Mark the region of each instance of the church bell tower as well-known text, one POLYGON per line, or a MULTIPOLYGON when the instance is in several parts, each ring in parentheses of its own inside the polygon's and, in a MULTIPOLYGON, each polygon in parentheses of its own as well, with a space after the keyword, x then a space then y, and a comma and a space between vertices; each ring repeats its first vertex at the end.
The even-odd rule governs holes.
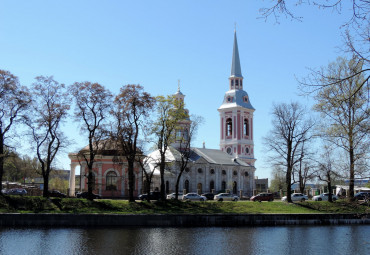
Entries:
POLYGON ((231 74, 229 78, 229 89, 225 94, 222 105, 218 109, 220 116, 220 149, 225 152, 244 161, 245 162, 253 166, 255 161, 254 154, 253 129, 253 114, 255 110, 251 104, 250 98, 248 96, 247 92, 243 90, 243 78, 241 70, 236 33, 234 30, 234 40, 232 57, 231 74))

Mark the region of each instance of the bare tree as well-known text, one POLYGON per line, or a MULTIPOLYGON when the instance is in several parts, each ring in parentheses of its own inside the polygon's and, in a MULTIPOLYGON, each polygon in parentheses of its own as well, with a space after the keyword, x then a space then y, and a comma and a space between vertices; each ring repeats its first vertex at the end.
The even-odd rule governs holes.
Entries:
POLYGON ((2 189, 2 184, 4 169, 4 165, 5 159, 7 155, 5 148, 11 146, 8 144, 6 144, 6 140, 10 137, 9 135, 11 131, 12 126, 16 123, 20 116, 19 116, 26 108, 30 100, 29 94, 26 88, 20 86, 18 78, 9 72, 4 70, 0 70, 0 189, 2 189))
POLYGON ((74 115, 76 120, 82 123, 81 128, 81 132, 87 134, 88 142, 88 152, 82 151, 77 156, 86 163, 88 170, 88 199, 93 200, 93 189, 94 183, 93 166, 95 161, 95 157, 100 151, 104 150, 104 148, 108 143, 102 141, 106 138, 106 134, 102 129, 106 119, 108 117, 110 110, 112 95, 107 89, 98 83, 84 82, 77 82, 70 86, 70 89, 74 99, 75 107, 74 115))
POLYGON ((298 164, 294 167, 293 172, 293 183, 298 183, 299 187, 300 193, 304 193, 307 181, 312 180, 314 177, 313 170, 314 172, 313 166, 309 163, 312 161, 311 156, 312 156, 310 152, 307 148, 307 143, 305 147, 305 142, 302 142, 299 151, 300 149, 300 159, 298 164))
POLYGON ((150 113, 151 113, 155 104, 155 98, 148 93, 143 91, 143 87, 139 85, 126 85, 121 88, 119 93, 114 100, 115 107, 112 111, 114 121, 111 135, 112 139, 117 143, 118 152, 122 152, 120 156, 126 158, 128 164, 129 186, 129 201, 134 203, 134 165, 140 155, 143 148, 140 148, 139 137, 142 130, 148 122, 150 113))
POLYGON ((53 163, 58 152, 67 142, 61 130, 61 124, 68 115, 68 111, 70 108, 69 101, 69 94, 66 92, 64 84, 60 84, 51 77, 40 76, 35 78, 36 82, 32 84, 32 105, 30 109, 31 111, 26 119, 26 123, 30 129, 33 143, 35 144, 37 157, 41 166, 41 172, 44 183, 43 196, 48 198, 49 194, 48 190, 50 172, 52 171, 53 163))
POLYGON ((179 128, 183 128, 178 134, 180 135, 175 138, 179 144, 177 152, 179 159, 176 159, 176 163, 178 166, 178 173, 175 186, 175 199, 177 200, 178 198, 179 186, 182 174, 187 167, 190 160, 193 154, 191 147, 192 143, 195 138, 199 125, 203 123, 204 119, 200 116, 191 115, 188 127, 187 124, 184 128, 180 126, 179 128))
POLYGON ((349 180, 350 178, 349 193, 352 199, 354 195, 354 181, 356 173, 355 168, 356 161, 365 158, 369 150, 370 143, 369 138, 370 125, 369 90, 363 84, 365 77, 362 75, 357 75, 362 68, 356 58, 349 60, 342 58, 338 58, 336 62, 331 63, 327 68, 322 68, 321 72, 313 78, 319 81, 326 86, 314 92, 314 97, 317 102, 314 109, 321 114, 324 120, 321 125, 321 136, 345 151, 348 155, 349 161, 349 180))
POLYGON ((336 161, 333 157, 333 149, 328 145, 324 145, 323 148, 323 152, 317 162, 317 171, 316 169, 315 174, 318 178, 318 179, 327 183, 329 194, 328 200, 329 202, 333 202, 332 189, 334 176, 335 177, 339 175, 335 169, 335 161, 336 161))
POLYGON ((270 158, 275 165, 282 166, 286 168, 287 201, 292 203, 291 196, 291 189, 293 169, 300 161, 302 157, 300 150, 302 143, 309 141, 312 137, 310 132, 314 124, 311 120, 306 117, 307 114, 305 110, 300 104, 291 102, 290 104, 282 103, 273 106, 273 119, 272 123, 273 127, 268 136, 264 137, 264 142, 271 154, 270 158))
MULTIPOLYGON (((295 13, 294 9, 298 6, 303 6, 312 5, 317 7, 322 10, 326 9, 335 11, 340 15, 343 10, 351 9, 352 13, 352 17, 339 28, 343 30, 343 37, 345 46, 343 52, 355 56, 358 62, 357 65, 364 67, 356 70, 355 72, 348 76, 337 77, 331 80, 332 85, 341 83, 343 81, 352 79, 357 76, 365 77, 359 87, 367 87, 369 90, 370 69, 370 53, 369 49, 370 39, 370 0, 314 0, 297 0, 293 1, 279 0, 274 0, 270 6, 262 8, 260 10, 261 15, 266 19, 273 16, 278 23, 281 14, 296 20, 302 20, 302 17, 298 17, 295 13)), ((308 85, 318 90, 325 88, 329 84, 324 84, 319 82, 308 79, 308 81, 303 79, 300 83, 306 86, 308 85)), ((314 76, 320 75, 320 71, 311 70, 314 76)), ((354 95, 358 91, 353 91, 354 95)), ((324 78, 330 79, 329 76, 324 78)))

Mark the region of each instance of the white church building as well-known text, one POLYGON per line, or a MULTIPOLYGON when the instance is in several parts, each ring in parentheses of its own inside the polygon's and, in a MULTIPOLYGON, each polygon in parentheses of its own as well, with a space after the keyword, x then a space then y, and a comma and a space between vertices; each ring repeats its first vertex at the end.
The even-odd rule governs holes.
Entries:
MULTIPOLYGON (((212 193, 229 192, 244 196, 252 196, 255 188, 255 166, 253 134, 253 114, 255 110, 251 104, 250 99, 247 93, 243 88, 243 78, 241 70, 236 33, 234 31, 234 41, 232 57, 231 74, 229 78, 228 90, 226 92, 222 103, 218 110, 220 118, 220 149, 195 148, 191 148, 192 154, 186 169, 182 174, 179 185, 179 191, 202 193, 214 192, 212 193)), ((176 162, 180 160, 178 144, 174 143, 166 152, 166 161, 169 165, 166 169, 164 177, 166 186, 166 193, 170 193, 175 191, 175 185, 179 171, 176 162)), ((153 159, 147 168, 147 171, 154 171, 154 175, 152 181, 152 190, 159 189, 160 183, 159 169, 157 169, 155 160, 159 155, 158 151, 154 151, 147 156, 153 159)), ((174 95, 175 99, 183 101, 185 96, 181 93, 180 88, 174 95)))

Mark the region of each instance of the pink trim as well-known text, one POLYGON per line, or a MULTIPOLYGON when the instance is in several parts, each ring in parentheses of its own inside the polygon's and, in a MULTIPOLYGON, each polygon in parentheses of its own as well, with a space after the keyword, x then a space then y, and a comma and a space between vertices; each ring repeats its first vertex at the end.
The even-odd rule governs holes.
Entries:
POLYGON ((238 154, 241 154, 241 145, 239 143, 238 148, 238 154))
POLYGON ((241 135, 240 130, 241 132, 240 127, 240 113, 238 113, 237 116, 237 139, 240 140, 241 139, 241 135))

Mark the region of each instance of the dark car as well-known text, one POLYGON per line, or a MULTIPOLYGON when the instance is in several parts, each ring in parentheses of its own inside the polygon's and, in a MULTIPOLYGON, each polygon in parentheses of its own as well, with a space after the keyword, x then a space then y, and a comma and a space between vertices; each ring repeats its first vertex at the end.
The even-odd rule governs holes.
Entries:
POLYGON ((67 197, 67 195, 63 193, 59 192, 61 191, 55 190, 51 190, 53 191, 49 191, 49 196, 52 197, 56 197, 63 198, 67 197))
POLYGON ((275 199, 274 198, 272 193, 261 193, 251 197, 250 200, 256 202, 256 201, 260 202, 265 201, 271 202, 275 199))
POLYGON ((361 191, 363 192, 359 192, 354 195, 354 199, 357 200, 366 200, 370 199, 370 191, 368 192, 367 192, 361 191))
POLYGON ((27 193, 27 191, 25 189, 21 188, 12 188, 14 189, 10 189, 6 191, 7 192, 3 194, 12 195, 26 195, 27 193))
MULTIPOLYGON (((77 198, 86 198, 87 200, 88 196, 88 192, 80 192, 76 194, 77 198)), ((101 196, 97 194, 92 193, 93 199, 101 199, 101 196)))
POLYGON ((201 194, 201 195, 206 197, 208 201, 209 200, 214 200, 214 198, 215 194, 211 193, 203 193, 205 194, 201 194))
MULTIPOLYGON (((150 192, 149 195, 149 200, 159 200, 160 198, 160 192, 158 191, 152 191, 154 192, 150 192)), ((143 201, 148 199, 148 194, 141 194, 140 196, 139 194, 139 199, 143 201)))

